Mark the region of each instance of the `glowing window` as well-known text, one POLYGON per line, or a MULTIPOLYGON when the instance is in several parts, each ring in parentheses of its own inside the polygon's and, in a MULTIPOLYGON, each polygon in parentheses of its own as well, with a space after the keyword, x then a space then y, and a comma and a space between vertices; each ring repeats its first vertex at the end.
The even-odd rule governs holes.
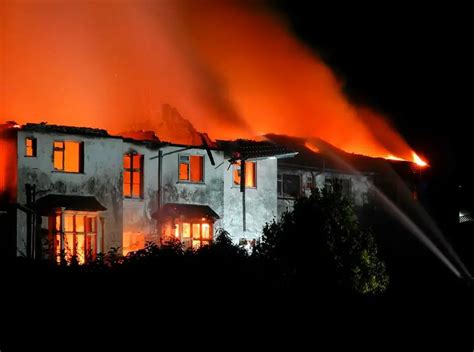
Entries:
POLYGON ((192 231, 193 239, 200 239, 201 237, 201 225, 198 223, 193 223, 192 226, 192 231))
POLYGON ((210 225, 206 223, 203 223, 202 226, 202 239, 210 239, 210 225))
POLYGON ((25 156, 28 157, 36 157, 36 139, 34 138, 25 138, 25 156))
POLYGON ((186 247, 190 247, 194 249, 198 249, 206 245, 209 245, 212 240, 212 225, 206 222, 194 222, 190 223, 181 223, 181 233, 176 230, 175 234, 176 238, 181 239, 186 247))
POLYGON ((97 219, 95 215, 84 215, 82 214, 68 212, 64 214, 58 213, 50 218, 50 232, 53 239, 53 252, 57 262, 59 262, 62 254, 64 255, 64 259, 69 262, 75 258, 79 264, 84 264, 87 260, 95 258, 97 251, 97 236, 96 225, 97 219), (64 218, 64 224, 61 223, 61 218, 64 218), (63 251, 60 250, 63 245, 63 251))
POLYGON ((83 142, 67 141, 55 141, 53 145, 53 165, 55 170, 60 171, 66 172, 77 173, 83 172, 83 142))
POLYGON ((143 155, 135 153, 124 154, 123 163, 124 167, 123 184, 123 188, 124 196, 130 198, 143 198, 143 155))
POLYGON ((185 238, 190 238, 191 236, 191 224, 189 223, 183 223, 182 226, 182 237, 185 238))
POLYGON ((131 252, 143 249, 145 246, 145 237, 143 233, 139 232, 124 232, 123 235, 123 254, 124 256, 131 252))
POLYGON ((204 181, 203 164, 204 160, 203 156, 197 155, 179 155, 179 181, 187 181, 196 183, 200 183, 204 181))
MULTIPOLYGON (((248 188, 256 188, 256 162, 245 162, 245 187, 248 188)), ((242 163, 238 162, 233 166, 233 184, 236 185, 240 185, 241 181, 241 164, 242 163)))

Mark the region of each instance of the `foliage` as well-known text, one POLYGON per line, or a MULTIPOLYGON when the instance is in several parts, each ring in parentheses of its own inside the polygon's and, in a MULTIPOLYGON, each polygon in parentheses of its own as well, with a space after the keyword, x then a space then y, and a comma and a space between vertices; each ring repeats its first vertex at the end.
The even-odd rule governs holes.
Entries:
MULTIPOLYGON (((309 270, 309 275, 313 273, 314 279, 327 288, 339 285, 363 294, 374 294, 384 292, 388 285, 388 278, 383 261, 379 258, 375 241, 372 231, 361 228, 351 199, 343 196, 341 184, 335 183, 332 188, 326 188, 321 191, 315 190, 310 197, 301 198, 296 201, 293 212, 286 212, 278 222, 274 221, 265 226, 262 238, 255 250, 255 255, 266 260, 271 266, 277 266, 284 276, 295 279, 297 266, 304 270, 309 270)), ((313 281, 303 275, 306 279, 303 284, 312 285, 313 281)))

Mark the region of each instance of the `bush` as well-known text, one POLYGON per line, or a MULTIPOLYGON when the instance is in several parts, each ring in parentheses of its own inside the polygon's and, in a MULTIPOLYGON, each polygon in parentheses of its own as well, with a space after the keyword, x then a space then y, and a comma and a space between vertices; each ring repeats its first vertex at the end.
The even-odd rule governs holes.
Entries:
POLYGON ((315 283, 321 284, 321 289, 329 290, 341 287, 356 291, 361 294, 377 294, 385 291, 389 280, 384 263, 379 257, 373 234, 370 229, 362 229, 355 211, 353 201, 342 194, 342 186, 336 183, 332 188, 326 188, 321 191, 315 190, 310 197, 299 198, 295 203, 293 212, 286 212, 278 222, 274 221, 264 227, 262 239, 255 249, 255 255, 268 263, 272 270, 278 270, 284 278, 295 281, 298 264, 303 271, 302 284, 310 287, 315 283))

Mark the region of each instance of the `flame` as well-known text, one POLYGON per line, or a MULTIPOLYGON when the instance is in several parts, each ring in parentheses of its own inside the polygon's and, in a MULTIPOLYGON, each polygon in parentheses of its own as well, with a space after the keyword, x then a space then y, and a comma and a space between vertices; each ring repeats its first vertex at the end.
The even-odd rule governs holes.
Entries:
POLYGON ((404 159, 397 157, 393 155, 390 154, 388 155, 384 158, 391 160, 405 161, 404 159))
POLYGON ((427 167, 428 165, 428 163, 424 161, 414 152, 412 152, 413 159, 412 161, 416 164, 421 167, 427 167))
POLYGON ((219 139, 255 138, 256 132, 308 136, 308 131, 345 151, 377 157, 391 156, 412 161, 413 150, 381 114, 369 108, 351 104, 343 92, 343 85, 328 66, 310 49, 293 36, 284 21, 258 1, 150 1, 146 0, 124 1, 96 1, 79 0, 50 2, 36 1, 3 1, 0 13, 0 37, 2 41, 0 57, 0 118, 9 117, 21 123, 45 121, 56 124, 105 128, 112 133, 145 129, 160 131, 159 138, 165 140, 172 139, 160 130, 161 106, 166 103, 176 107, 195 128, 219 139))
POLYGON ((311 144, 313 143, 305 142, 305 147, 312 151, 316 153, 319 153, 320 152, 319 147, 318 149, 315 145, 311 144))

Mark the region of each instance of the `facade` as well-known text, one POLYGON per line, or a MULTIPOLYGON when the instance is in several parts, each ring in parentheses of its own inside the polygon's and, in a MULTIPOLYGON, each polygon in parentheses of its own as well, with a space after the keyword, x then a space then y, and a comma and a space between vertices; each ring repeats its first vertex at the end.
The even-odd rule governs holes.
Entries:
POLYGON ((0 255, 50 258, 55 260, 75 258, 81 263, 113 248, 124 254, 143 248, 148 240, 159 244, 170 239, 178 239, 185 247, 197 249, 210 243, 219 229, 227 230, 235 244, 248 245, 260 236, 263 226, 290 210, 298 197, 310 195, 313 189, 331 186, 335 182, 340 183, 346 196, 353 198, 356 205, 367 204, 374 183, 395 200, 399 190, 386 170, 399 169, 403 171, 416 197, 416 172, 412 172, 410 162, 394 162, 345 153, 320 141, 309 144, 306 140, 284 136, 268 135, 265 141, 236 140, 211 142, 206 135, 200 135, 202 145, 181 145, 162 142, 153 132, 131 137, 109 135, 105 130, 40 124, 17 125, 11 122, 0 127, 0 222, 3 232, 0 238, 0 255))
POLYGON ((196 248, 210 243, 218 229, 222 228, 229 232, 235 243, 251 241, 259 236, 263 225, 277 217, 277 199, 276 190, 277 158, 294 156, 286 150, 267 142, 221 142, 197 146, 179 145, 161 142, 156 136, 143 140, 110 135, 105 130, 40 124, 28 124, 21 126, 11 123, 2 127, 1 141, 2 145, 0 182, 0 220, 9 233, 2 236, 2 247, 5 255, 52 258, 56 260, 75 257, 81 264, 100 252, 107 252, 113 247, 124 254, 144 247, 147 241, 159 243, 169 238, 178 238, 185 246, 196 248))

